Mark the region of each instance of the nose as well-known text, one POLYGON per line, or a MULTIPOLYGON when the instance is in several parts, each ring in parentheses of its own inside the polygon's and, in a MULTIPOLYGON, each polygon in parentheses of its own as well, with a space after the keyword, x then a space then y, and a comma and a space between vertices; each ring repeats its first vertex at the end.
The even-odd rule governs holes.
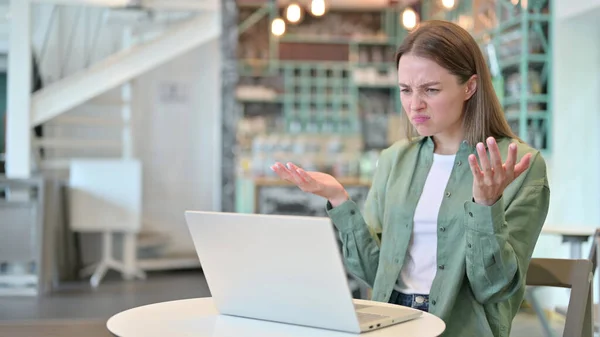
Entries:
POLYGON ((422 96, 418 93, 413 93, 413 95, 411 95, 410 102, 410 110, 414 112, 418 112, 424 110, 426 106, 425 102, 422 98, 422 96))

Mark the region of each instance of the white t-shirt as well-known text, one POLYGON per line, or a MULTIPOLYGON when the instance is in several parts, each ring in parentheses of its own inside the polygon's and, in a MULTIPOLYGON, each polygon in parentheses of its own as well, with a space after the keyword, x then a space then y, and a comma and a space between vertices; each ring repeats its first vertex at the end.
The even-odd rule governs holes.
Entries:
POLYGON ((435 276, 437 267, 437 233, 438 227, 437 220, 439 211, 447 184, 454 164, 455 155, 440 155, 434 153, 434 160, 424 186, 422 194, 415 210, 413 231, 405 260, 395 290, 407 294, 429 294, 433 280, 435 276))

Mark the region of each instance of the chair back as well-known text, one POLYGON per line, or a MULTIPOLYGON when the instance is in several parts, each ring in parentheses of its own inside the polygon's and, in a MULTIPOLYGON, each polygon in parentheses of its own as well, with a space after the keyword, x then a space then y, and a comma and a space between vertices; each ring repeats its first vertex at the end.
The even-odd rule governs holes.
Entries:
POLYGON ((543 286, 567 288, 571 289, 564 330, 563 337, 593 337, 592 295, 593 265, 592 260, 584 259, 561 259, 535 258, 531 260, 527 275, 526 283, 530 286, 543 286))

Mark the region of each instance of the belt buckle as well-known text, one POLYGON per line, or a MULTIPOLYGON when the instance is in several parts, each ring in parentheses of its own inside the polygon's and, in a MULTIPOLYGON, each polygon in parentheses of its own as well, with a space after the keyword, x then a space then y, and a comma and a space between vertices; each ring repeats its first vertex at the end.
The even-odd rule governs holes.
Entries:
POLYGON ((425 302, 425 298, 422 296, 415 296, 415 299, 414 299, 417 304, 421 304, 425 302))

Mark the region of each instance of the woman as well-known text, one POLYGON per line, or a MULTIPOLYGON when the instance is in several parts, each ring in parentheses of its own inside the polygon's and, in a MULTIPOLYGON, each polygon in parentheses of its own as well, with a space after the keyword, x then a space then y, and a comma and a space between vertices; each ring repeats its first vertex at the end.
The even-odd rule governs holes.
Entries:
POLYGON ((447 326, 444 336, 509 336, 512 321, 524 297, 526 273, 532 253, 548 211, 549 193, 545 162, 540 153, 519 140, 510 129, 494 91, 488 69, 479 47, 467 31, 450 22, 430 21, 424 23, 409 35, 398 49, 396 60, 402 105, 410 128, 420 135, 396 143, 382 152, 362 214, 339 182, 331 176, 320 172, 306 172, 292 164, 275 163, 272 168, 280 177, 296 184, 304 191, 327 198, 327 213, 339 231, 343 244, 343 257, 348 270, 373 288, 373 300, 405 305, 428 311, 443 319, 447 326))

